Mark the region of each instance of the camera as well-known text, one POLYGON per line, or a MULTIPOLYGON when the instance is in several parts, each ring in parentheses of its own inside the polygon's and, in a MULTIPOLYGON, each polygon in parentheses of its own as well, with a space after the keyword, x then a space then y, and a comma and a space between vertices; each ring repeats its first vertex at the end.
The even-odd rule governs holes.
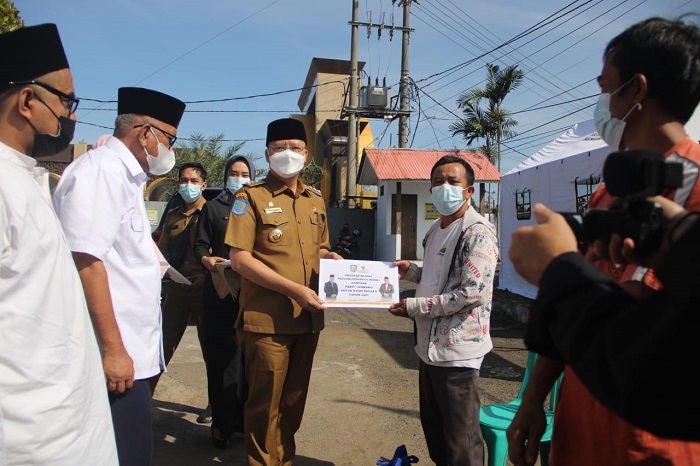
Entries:
POLYGON ((611 153, 606 160, 603 169, 603 179, 609 194, 622 198, 621 204, 613 209, 590 209, 580 213, 562 213, 577 238, 579 249, 584 253, 589 244, 596 240, 608 241, 615 232, 624 238, 632 238, 635 243, 635 252, 641 256, 647 257, 659 249, 662 237, 663 211, 657 204, 646 200, 647 197, 658 195, 669 189, 681 187, 683 178, 683 167, 682 163, 666 162, 661 154, 651 151, 631 150, 611 153))

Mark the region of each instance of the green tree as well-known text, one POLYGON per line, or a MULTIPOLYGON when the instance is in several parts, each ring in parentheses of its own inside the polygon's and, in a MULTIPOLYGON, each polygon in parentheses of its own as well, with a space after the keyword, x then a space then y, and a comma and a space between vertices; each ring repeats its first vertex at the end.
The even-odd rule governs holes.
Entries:
POLYGON ((0 0, 0 33, 12 31, 19 28, 24 27, 24 22, 20 16, 19 10, 16 9, 12 1, 6 0, 0 0))
MULTIPOLYGON (((471 89, 460 95, 457 101, 458 107, 463 110, 465 118, 449 126, 453 135, 462 135, 467 142, 468 148, 476 139, 485 141, 480 149, 497 168, 500 174, 501 168, 501 144, 503 139, 513 137, 517 134, 512 130, 517 126, 517 121, 512 118, 510 113, 502 106, 503 102, 510 92, 520 86, 524 79, 524 74, 515 64, 502 69, 497 65, 487 64, 487 79, 485 87, 471 89), (485 109, 481 107, 482 101, 486 101, 485 109)), ((485 188, 482 184, 480 191, 480 210, 484 212, 485 188)), ((500 206, 500 185, 499 183, 497 198, 500 206)))
POLYGON ((479 147, 479 151, 488 157, 490 161, 494 162, 496 155, 493 142, 491 135, 492 134, 491 121, 488 114, 478 106, 481 98, 475 98, 471 100, 465 100, 461 107, 465 118, 451 124, 449 128, 453 136, 459 134, 463 136, 469 148, 475 140, 484 140, 483 145, 479 147))
MULTIPOLYGON (((197 162, 202 164, 207 171, 207 183, 209 187, 223 187, 225 164, 229 158, 236 155, 245 155, 259 165, 258 161, 262 158, 254 154, 242 154, 241 151, 245 143, 241 142, 225 147, 223 134, 206 137, 199 133, 192 133, 189 139, 189 143, 176 149, 177 165, 167 176, 166 186, 168 191, 172 193, 177 189, 179 179, 177 167, 188 162, 197 162)), ((256 178, 265 173, 259 167, 256 171, 256 178)))

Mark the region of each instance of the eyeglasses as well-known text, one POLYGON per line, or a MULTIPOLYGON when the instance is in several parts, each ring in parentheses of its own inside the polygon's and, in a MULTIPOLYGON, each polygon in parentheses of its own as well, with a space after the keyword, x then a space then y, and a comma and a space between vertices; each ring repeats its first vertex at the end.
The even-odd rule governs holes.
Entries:
POLYGON ((269 150, 274 154, 281 152, 288 149, 294 152, 299 153, 303 153, 306 149, 307 148, 299 146, 293 145, 289 146, 289 147, 285 145, 270 145, 269 150))
POLYGON ((9 82, 9 86, 28 85, 36 85, 45 89, 51 93, 59 97, 64 104, 69 113, 69 115, 74 114, 77 110, 80 100, 73 96, 64 93, 46 84, 39 82, 31 80, 32 81, 9 82))
POLYGON ((164 130, 161 129, 154 125, 150 123, 145 123, 147 124, 141 124, 134 126, 133 127, 133 128, 137 128, 148 125, 164 134, 168 138, 169 148, 172 148, 178 138, 164 130))

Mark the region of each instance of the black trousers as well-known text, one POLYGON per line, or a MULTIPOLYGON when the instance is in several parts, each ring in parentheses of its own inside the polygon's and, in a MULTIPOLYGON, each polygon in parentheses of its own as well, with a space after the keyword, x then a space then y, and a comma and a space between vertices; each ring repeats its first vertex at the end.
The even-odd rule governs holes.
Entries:
POLYGON ((115 434, 119 463, 124 466, 151 466, 153 446, 151 393, 148 379, 135 380, 133 387, 121 395, 117 395, 112 392, 109 393, 109 400, 115 434))
POLYGON ((208 394, 212 412, 212 427, 219 431, 221 437, 230 437, 235 432, 243 432, 243 409, 249 391, 245 378, 245 370, 243 352, 236 338, 235 323, 239 309, 238 300, 229 295, 223 299, 219 299, 209 273, 207 275, 203 291, 204 313, 204 346, 208 383, 208 394))
POLYGON ((480 410, 480 400, 478 392, 479 371, 475 369, 455 367, 437 367, 426 364, 421 360, 419 366, 419 390, 421 422, 431 459, 439 466, 484 466, 484 446, 479 422, 480 410))

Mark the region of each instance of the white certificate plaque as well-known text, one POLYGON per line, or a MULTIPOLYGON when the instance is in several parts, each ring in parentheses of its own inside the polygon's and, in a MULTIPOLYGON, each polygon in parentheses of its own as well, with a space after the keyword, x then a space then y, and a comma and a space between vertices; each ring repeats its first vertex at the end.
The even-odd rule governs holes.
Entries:
POLYGON ((347 259, 343 260, 321 259, 318 295, 325 301, 325 305, 330 308, 335 307, 379 308, 386 309, 392 304, 399 301, 399 289, 398 268, 389 262, 358 260, 347 259))

